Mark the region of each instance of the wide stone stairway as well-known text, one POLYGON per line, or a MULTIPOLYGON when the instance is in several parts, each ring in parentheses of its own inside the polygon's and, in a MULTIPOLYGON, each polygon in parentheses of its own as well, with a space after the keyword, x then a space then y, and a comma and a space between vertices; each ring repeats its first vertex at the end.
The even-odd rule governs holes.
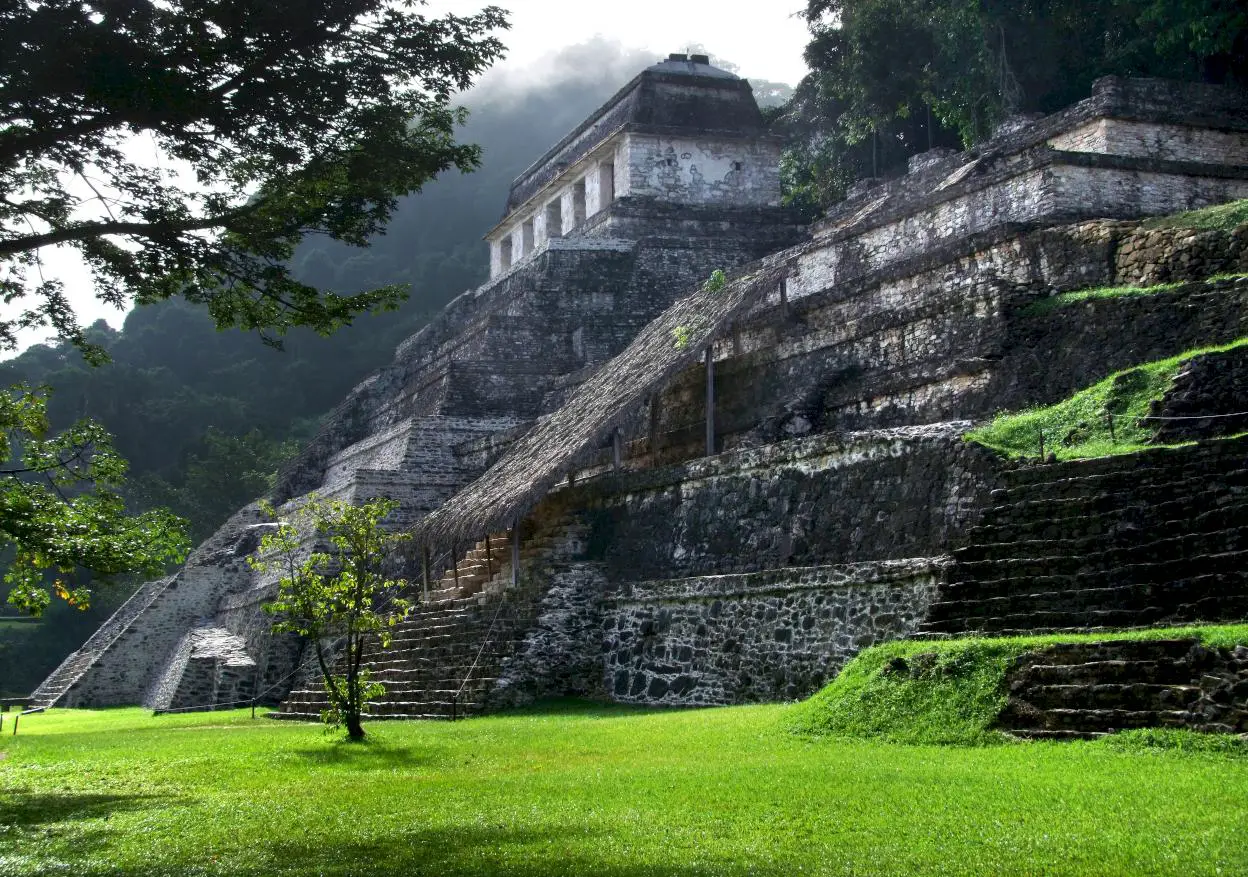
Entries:
POLYGON ((930 635, 1001 634, 1134 628, 1199 621, 1237 621, 1248 617, 1248 437, 1098 459, 1022 467, 1006 473, 1006 488, 992 492, 993 503, 954 554, 954 560, 920 633, 930 635))
POLYGON ((1248 730, 1248 709, 1244 709, 1248 688, 1248 648, 1223 649, 1205 647, 1195 637, 1151 640, 1060 643, 1020 656, 1008 676, 1009 700, 999 724, 1018 736, 1056 739, 1091 738, 1126 729, 1150 727, 1184 727, 1231 734, 1248 730))
MULTIPOLYGON (((371 678, 386 685, 385 696, 368 703, 365 714, 372 719, 453 719, 481 712, 507 658, 515 654, 538 616, 541 586, 523 576, 513 585, 510 557, 511 533, 498 533, 478 543, 436 582, 410 615, 395 627, 390 646, 384 650, 375 644, 363 663, 371 678)), ((289 694, 272 717, 314 720, 328 707, 319 672, 289 694)), ((521 570, 550 556, 556 549, 560 529, 556 526, 544 529, 525 541, 520 552, 521 570)))

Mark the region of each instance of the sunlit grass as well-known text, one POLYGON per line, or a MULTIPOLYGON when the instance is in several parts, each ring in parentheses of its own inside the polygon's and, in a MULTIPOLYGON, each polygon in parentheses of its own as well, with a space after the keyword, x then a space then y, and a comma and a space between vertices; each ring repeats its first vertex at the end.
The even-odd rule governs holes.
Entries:
POLYGON ((1248 198, 1187 212, 1147 220, 1141 225, 1146 228, 1186 228, 1202 230, 1230 230, 1248 222, 1248 198))
POLYGON ((787 706, 649 712, 618 708, 562 705, 549 710, 447 723, 373 723, 368 744, 346 744, 314 727, 249 718, 246 712, 153 717, 142 711, 63 712, 27 717, 18 736, 0 740, 0 874, 256 874, 603 875, 800 874, 1236 874, 1248 860, 1248 763, 1222 755, 1159 747, 1121 751, 1090 744, 1026 744, 980 748, 897 745, 865 740, 814 741, 786 731, 787 706))
POLYGON ((1248 345, 1248 337, 1227 344, 1191 350, 1175 356, 1122 370, 1054 405, 999 415, 991 422, 968 432, 966 438, 1012 457, 1037 457, 1043 436, 1044 453, 1054 453, 1058 459, 1086 458, 1133 452, 1159 445, 1151 444, 1157 423, 1140 419, 1149 415, 1151 402, 1162 399, 1186 361, 1203 354, 1223 352, 1248 345))
POLYGON ((1224 273, 1209 277, 1202 281, 1169 282, 1145 286, 1134 286, 1130 285, 1092 288, 1062 293, 1037 300, 1028 305, 1024 311, 1026 316, 1036 316, 1050 313, 1076 303, 1092 300, 1113 299, 1148 296, 1179 290, 1189 293, 1198 291, 1208 285, 1248 278, 1248 273, 1224 273))

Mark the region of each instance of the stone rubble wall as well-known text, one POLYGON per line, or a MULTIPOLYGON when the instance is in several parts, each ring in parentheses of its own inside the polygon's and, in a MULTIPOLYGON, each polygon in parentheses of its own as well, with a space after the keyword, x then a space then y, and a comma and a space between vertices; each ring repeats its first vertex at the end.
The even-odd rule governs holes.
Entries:
POLYGON ((1147 222, 1133 229, 1119 241, 1115 254, 1115 284, 1149 286, 1156 284, 1211 277, 1226 273, 1248 273, 1248 223, 1232 229, 1151 228, 1147 222))
POLYGON ((940 566, 927 558, 790 569, 630 584, 603 606, 605 667, 610 696, 619 702, 679 706, 694 706, 796 699, 810 695, 833 677, 857 652, 879 642, 905 637, 918 627, 935 592, 940 566))

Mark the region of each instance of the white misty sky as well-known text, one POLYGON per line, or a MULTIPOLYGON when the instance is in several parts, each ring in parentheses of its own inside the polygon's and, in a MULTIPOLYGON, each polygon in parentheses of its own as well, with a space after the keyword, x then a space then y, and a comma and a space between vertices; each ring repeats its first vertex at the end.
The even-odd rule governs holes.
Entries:
MULTIPOLYGON (((796 14, 805 6, 804 0, 745 5, 729 0, 612 0, 485 0, 467 3, 454 0, 430 0, 422 12, 432 16, 450 12, 469 14, 492 2, 510 11, 511 29, 500 36, 508 47, 507 57, 493 68, 495 75, 511 70, 520 78, 557 50, 601 36, 626 48, 646 49, 664 56, 699 43, 712 54, 736 64, 742 77, 796 84, 806 71, 801 53, 809 37, 803 20, 796 14)), ((54 248, 43 253, 45 274, 61 277, 84 326, 102 318, 119 329, 126 313, 100 304, 93 296, 90 276, 72 251, 54 248)), ((25 333, 23 347, 42 341, 49 333, 45 330, 25 333)))
MULTIPOLYGON (((747 4, 733 0, 620 0, 611 3, 604 0, 494 0, 495 4, 509 10, 512 27, 502 38, 510 49, 504 65, 527 65, 553 49, 586 41, 598 35, 630 47, 649 49, 661 54, 684 51, 686 44, 700 43, 712 53, 739 65, 743 76, 795 84, 806 72, 801 53, 809 37, 803 20, 796 14, 806 7, 804 0, 784 0, 747 4)), ((465 12, 477 6, 451 0, 432 0, 429 10, 465 12)))

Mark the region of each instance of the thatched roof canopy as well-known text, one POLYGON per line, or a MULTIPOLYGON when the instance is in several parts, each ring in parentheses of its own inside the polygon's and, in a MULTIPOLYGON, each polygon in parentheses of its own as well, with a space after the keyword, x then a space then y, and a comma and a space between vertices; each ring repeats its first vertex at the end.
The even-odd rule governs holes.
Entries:
POLYGON ((433 544, 469 540, 487 532, 504 529, 539 502, 571 469, 602 446, 610 434, 639 402, 662 387, 673 375, 695 362, 715 339, 723 335, 739 317, 775 289, 787 270, 783 253, 755 263, 752 272, 734 277, 717 289, 710 283, 676 302, 641 331, 630 345, 581 384, 565 405, 538 422, 487 471, 414 527, 417 540, 433 544))

